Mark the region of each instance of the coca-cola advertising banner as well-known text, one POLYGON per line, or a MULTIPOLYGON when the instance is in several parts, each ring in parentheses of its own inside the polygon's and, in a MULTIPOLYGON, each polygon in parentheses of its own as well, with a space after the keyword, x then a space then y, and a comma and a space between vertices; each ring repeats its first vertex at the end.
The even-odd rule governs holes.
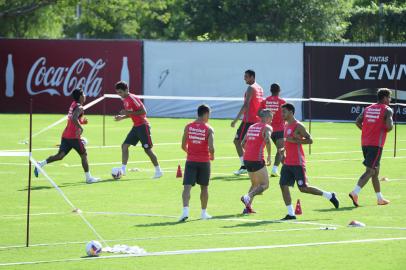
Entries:
MULTIPOLYGON (((72 100, 70 96, 73 90, 79 87, 83 89, 87 97, 87 103, 107 93, 114 93, 114 83, 122 79, 129 83, 130 91, 137 94, 142 94, 142 41, 107 41, 85 40, 32 40, 0 39, 0 112, 15 113, 26 113, 29 109, 29 98, 33 99, 34 113, 66 113, 72 100)), ((104 105, 107 113, 117 112, 121 106, 119 99, 108 99, 103 106, 102 102, 88 109, 87 113, 102 113, 104 105)))
MULTIPOLYGON (((372 45, 368 46, 332 45, 306 45, 304 51, 304 60, 305 78, 304 83, 305 89, 304 93, 306 97, 327 98, 331 99, 376 102, 376 93, 378 88, 385 87, 393 90, 397 89, 397 102, 402 103, 406 103, 406 46, 377 46, 372 45)), ((310 115, 308 104, 304 104, 304 112, 305 118, 352 121, 362 112, 366 105, 325 103, 312 102, 310 115)), ((396 106, 394 110, 398 121, 406 121, 406 107, 396 106)), ((392 102, 396 102, 394 90, 392 92, 392 102)))

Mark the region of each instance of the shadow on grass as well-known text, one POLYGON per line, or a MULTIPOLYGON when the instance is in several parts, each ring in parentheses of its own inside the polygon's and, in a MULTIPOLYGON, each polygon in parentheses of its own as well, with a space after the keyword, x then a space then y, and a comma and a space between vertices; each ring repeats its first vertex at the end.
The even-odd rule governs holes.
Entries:
POLYGON ((201 219, 191 219, 193 220, 188 220, 184 222, 177 221, 163 222, 149 223, 143 224, 139 224, 133 226, 137 227, 156 227, 169 226, 180 225, 192 222, 198 221, 201 219))
POLYGON ((231 175, 229 176, 216 176, 211 178, 211 181, 244 181, 249 180, 249 177, 247 176, 241 176, 231 175))
POLYGON ((350 207, 341 207, 337 209, 336 208, 322 209, 315 209, 312 211, 323 212, 332 212, 339 211, 337 212, 346 211, 351 211, 357 208, 358 207, 352 206, 348 206, 350 207))
POLYGON ((252 222, 248 219, 247 218, 247 222, 245 222, 229 226, 223 226, 223 228, 228 228, 247 227, 254 227, 266 225, 271 224, 300 224, 300 222, 304 222, 302 223, 309 222, 314 222, 327 221, 332 219, 322 219, 302 220, 293 220, 289 221, 275 220, 270 220, 252 221, 252 222))

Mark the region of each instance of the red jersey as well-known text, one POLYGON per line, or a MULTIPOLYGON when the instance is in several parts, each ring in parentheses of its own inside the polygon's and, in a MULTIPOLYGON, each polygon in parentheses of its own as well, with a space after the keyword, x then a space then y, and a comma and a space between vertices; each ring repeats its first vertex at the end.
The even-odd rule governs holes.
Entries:
MULTIPOLYGON (((284 165, 305 166, 305 157, 303 149, 302 144, 293 143, 291 142, 285 141, 285 147, 286 155, 284 163, 284 165)), ((294 137, 294 133, 299 123, 300 122, 296 121, 288 125, 287 123, 285 126, 284 133, 284 138, 289 138, 294 137)))
MULTIPOLYGON (((254 123, 258 122, 260 121, 260 117, 258 115, 258 111, 261 105, 263 98, 263 90, 261 86, 255 82, 255 83, 251 85, 252 91, 251 98, 249 102, 249 107, 247 112, 244 112, 243 122, 254 123)), ((246 98, 246 97, 246 93, 244 97, 244 103, 246 98)))
MULTIPOLYGON (((77 131, 80 129, 74 124, 73 119, 73 113, 76 108, 80 106, 80 103, 78 103, 75 101, 73 101, 70 106, 68 114, 67 125, 63 132, 62 137, 68 139, 80 139, 80 134, 78 137, 77 135, 77 131)), ((79 119, 83 116, 83 112, 79 115, 79 119)))
POLYGON ((270 96, 263 100, 261 105, 261 109, 270 109, 273 114, 273 118, 272 120, 271 127, 273 128, 273 132, 284 131, 285 122, 282 117, 281 108, 282 105, 286 103, 286 101, 278 96, 270 96))
POLYGON ((264 160, 264 150, 266 143, 263 134, 264 129, 266 128, 267 124, 260 122, 254 124, 250 126, 245 136, 245 149, 243 159, 249 161, 260 161, 264 160))
MULTIPOLYGON (((142 109, 146 110, 143 104, 139 98, 137 98, 134 94, 130 94, 125 98, 123 100, 125 110, 134 112, 142 109)), ((135 127, 140 126, 144 124, 148 124, 148 121, 146 117, 146 113, 141 115, 130 115, 131 118, 135 127)))
POLYGON ((209 162, 210 158, 208 140, 210 126, 207 124, 199 121, 195 121, 190 123, 186 126, 187 132, 186 136, 187 140, 187 161, 198 162, 209 162))
POLYGON ((377 103, 369 106, 365 109, 363 113, 362 132, 361 140, 362 142, 362 146, 377 146, 383 148, 385 143, 387 132, 387 128, 385 122, 384 116, 388 106, 384 104, 377 103))

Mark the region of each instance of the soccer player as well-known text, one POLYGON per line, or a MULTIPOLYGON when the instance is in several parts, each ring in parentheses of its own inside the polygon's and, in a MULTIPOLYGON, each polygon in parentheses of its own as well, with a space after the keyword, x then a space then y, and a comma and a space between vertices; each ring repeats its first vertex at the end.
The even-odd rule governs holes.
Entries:
POLYGON ((362 131, 361 140, 362 148, 364 159, 363 163, 366 168, 366 170, 363 175, 359 178, 358 182, 354 189, 349 195, 355 207, 359 207, 358 200, 358 195, 371 177, 373 186, 376 193, 378 205, 385 205, 390 203, 390 201, 384 198, 381 192, 379 178, 380 161, 387 133, 391 131, 393 127, 393 112, 389 105, 391 98, 391 91, 385 87, 378 90, 377 95, 378 103, 369 106, 360 114, 356 120, 356 126, 362 131))
POLYGON ((269 178, 267 169, 265 165, 269 166, 271 163, 271 140, 272 128, 270 125, 272 121, 272 113, 270 109, 263 109, 259 114, 261 118, 261 122, 256 123, 250 126, 242 142, 243 148, 245 149, 244 154, 244 163, 251 180, 251 186, 247 194, 241 197, 241 200, 245 206, 243 213, 244 214, 256 213, 252 208, 252 203, 256 195, 261 194, 269 188, 269 178), (266 165, 264 159, 264 150, 266 144, 267 156, 267 160, 266 165))
POLYGON ((281 162, 280 149, 282 149, 284 145, 283 139, 284 135, 284 128, 285 122, 282 117, 281 110, 281 106, 287 102, 280 97, 281 88, 277 83, 273 83, 270 88, 271 96, 269 96, 262 102, 260 110, 266 108, 270 109, 273 115, 271 126, 273 131, 271 138, 273 142, 278 150, 275 155, 274 164, 271 173, 271 177, 279 177, 278 168, 281 162))
POLYGON ((155 173, 153 177, 154 179, 162 177, 163 173, 160 167, 156 156, 152 150, 153 145, 150 130, 151 128, 146 116, 146 110, 142 102, 133 94, 129 93, 128 85, 125 81, 120 81, 115 84, 116 92, 122 99, 125 108, 121 110, 119 114, 114 117, 117 122, 127 118, 131 118, 133 122, 133 126, 122 145, 122 165, 121 169, 124 176, 126 173, 126 169, 129 156, 129 148, 131 145, 136 146, 139 141, 140 141, 145 152, 149 157, 155 168, 155 173))
POLYGON ((210 176, 210 161, 214 159, 214 131, 212 127, 208 125, 210 114, 210 108, 206 105, 200 105, 197 110, 198 118, 193 122, 186 125, 182 140, 182 149, 187 153, 187 157, 184 174, 183 185, 184 187, 182 195, 183 203, 183 212, 179 220, 181 223, 187 220, 189 216, 189 209, 190 193, 192 188, 196 183, 200 185, 201 191, 200 195, 201 205, 201 219, 206 220, 212 217, 207 213, 208 195, 208 188, 210 176))
POLYGON ((301 192, 325 197, 327 199, 333 204, 335 208, 339 208, 339 202, 335 193, 323 191, 315 187, 309 186, 308 180, 306 174, 306 168, 305 157, 302 145, 305 144, 312 144, 313 142, 311 136, 307 131, 303 124, 294 118, 295 108, 292 104, 288 103, 282 105, 282 115, 286 123, 284 131, 284 137, 285 145, 283 149, 281 149, 282 159, 283 166, 281 170, 280 185, 284 201, 288 211, 288 214, 281 220, 289 220, 296 219, 291 200, 291 194, 290 196, 289 186, 293 187, 296 180, 298 188, 301 192))
POLYGON ((237 115, 231 124, 231 127, 235 127, 235 125, 243 114, 243 118, 235 136, 234 141, 237 153, 240 159, 241 165, 240 169, 233 173, 237 175, 248 173, 244 164, 243 153, 243 149, 241 143, 249 127, 253 124, 260 121, 258 114, 258 109, 260 108, 263 97, 263 90, 261 86, 255 81, 255 72, 252 70, 246 70, 244 76, 245 83, 249 85, 245 93, 244 98, 244 103, 241 108, 237 115))
MULTIPOLYGON (((86 99, 82 89, 74 89, 71 95, 73 101, 70 106, 67 118, 67 125, 63 132, 60 145, 59 150, 57 154, 49 157, 45 160, 39 162, 39 166, 43 167, 47 164, 57 161, 61 160, 73 149, 78 153, 81 158, 82 166, 85 172, 86 183, 91 184, 99 181, 99 178, 92 177, 90 173, 89 168, 86 149, 84 143, 81 138, 81 134, 83 133, 83 129, 82 125, 84 125, 88 123, 87 119, 84 116, 83 104, 85 103, 86 99)), ((34 170, 34 175, 38 177, 39 172, 36 166, 34 170)))

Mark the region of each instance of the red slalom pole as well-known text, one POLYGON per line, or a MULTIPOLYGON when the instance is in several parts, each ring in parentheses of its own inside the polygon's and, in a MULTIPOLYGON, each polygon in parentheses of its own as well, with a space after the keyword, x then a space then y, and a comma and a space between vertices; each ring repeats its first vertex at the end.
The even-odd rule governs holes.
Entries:
POLYGON ((28 176, 28 190, 27 207, 27 211, 26 232, 26 247, 29 247, 29 243, 30 229, 29 231, 30 225, 30 211, 31 191, 31 179, 32 175, 31 168, 31 158, 30 160, 32 153, 32 120, 33 102, 31 97, 30 102, 30 107, 29 128, 29 154, 28 171, 29 169, 28 176))

